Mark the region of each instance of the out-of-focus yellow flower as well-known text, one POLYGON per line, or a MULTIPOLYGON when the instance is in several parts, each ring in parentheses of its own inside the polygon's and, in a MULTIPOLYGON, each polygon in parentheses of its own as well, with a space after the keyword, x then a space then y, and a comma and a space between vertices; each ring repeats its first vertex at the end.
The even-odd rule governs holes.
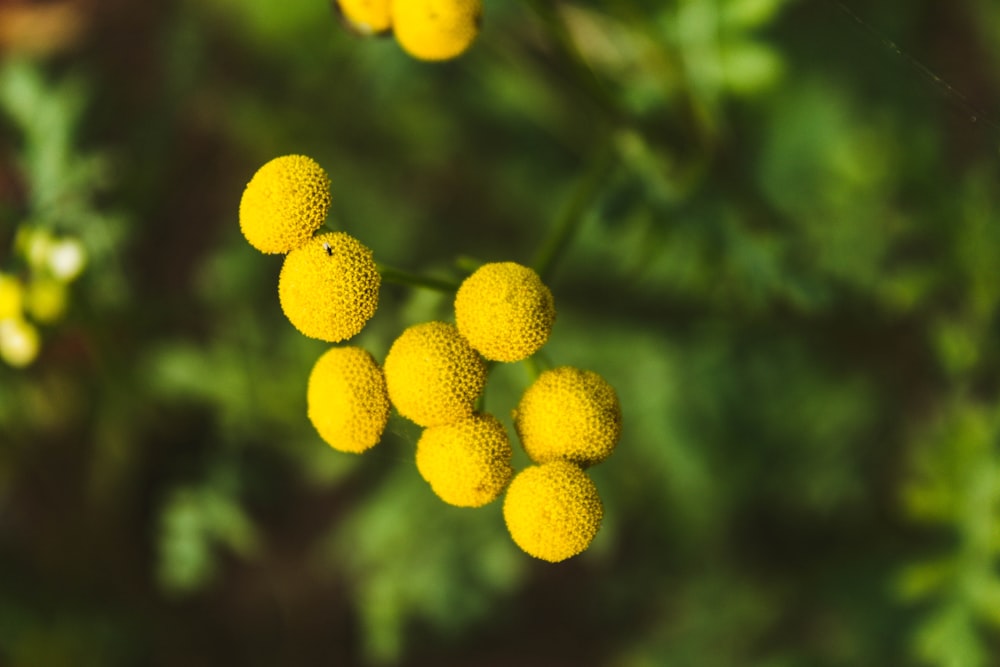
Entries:
POLYGON ((304 245, 292 251, 286 256, 279 278, 279 300, 284 313, 293 325, 306 336, 330 342, 337 342, 348 339, 359 333, 377 309, 379 288, 381 279, 370 250, 354 238, 343 232, 331 232, 314 237, 304 245))
POLYGON ((533 269, 512 262, 484 264, 464 281, 457 292, 454 305, 458 329, 474 349, 490 360, 508 362, 519 361, 532 355, 548 340, 556 315, 552 294, 533 269))
POLYGON ((0 273, 0 320, 17 317, 21 317, 23 306, 23 287, 19 279, 12 275, 0 273))
POLYGON ((45 324, 54 322, 61 318, 65 312, 67 304, 67 289, 65 283, 51 278, 41 278, 31 282, 27 288, 25 296, 25 309, 35 321, 45 324))
POLYGON ((503 507, 505 521, 513 541, 529 555, 551 562, 560 562, 585 550, 598 532, 603 515, 603 506, 594 482, 576 465, 563 461, 554 461, 540 465, 528 467, 516 475, 508 488, 503 507))
POLYGON ((15 367, 23 367, 29 365, 38 355, 40 344, 40 339, 37 329, 19 316, 0 320, 0 358, 8 364, 15 367))
POLYGON ((78 277, 85 267, 87 259, 86 251, 80 240, 72 237, 67 237, 53 242, 49 245, 46 261, 49 271, 54 278, 68 283, 78 277))
POLYGON ((392 19, 394 32, 397 40, 404 50, 418 59, 434 61, 451 59, 466 51, 479 33, 482 10, 481 0, 392 0, 392 19))
POLYGON ((257 249, 265 253, 286 253, 304 245, 325 220, 330 206, 330 180, 321 166, 311 158, 303 155, 288 155, 272 159, 261 167, 254 175, 243 192, 239 211, 240 227, 247 240, 257 249))
POLYGON ((596 373, 569 367, 560 367, 543 373, 525 392, 514 414, 514 424, 526 452, 533 461, 540 463, 561 459, 571 461, 583 467, 601 462, 612 453, 620 437, 622 425, 621 409, 615 389, 596 373))
POLYGON ((337 4, 345 20, 359 33, 365 35, 384 33, 391 28, 391 0, 337 0, 337 4))
POLYGON ((454 325, 442 322, 429 322, 408 327, 394 342, 385 361, 385 372, 390 399, 401 415, 424 427, 438 426, 454 422, 471 414, 476 400, 483 390, 486 380, 486 367, 479 355, 470 347, 454 325))
POLYGON ((51 250, 56 241, 52 233, 44 228, 37 227, 29 223, 25 223, 19 229, 15 238, 15 249, 27 262, 34 270, 46 270, 51 250))
POLYGON ((343 452, 360 453, 376 445, 380 440, 389 416, 390 406, 383 372, 369 353, 358 347, 331 348, 317 360, 310 374, 307 391, 307 408, 308 418, 323 439, 333 448, 343 452))
POLYGON ((488 414, 475 414, 456 422, 425 429, 417 444, 416 462, 419 472, 441 499, 450 504, 462 507, 480 507, 496 499, 510 480, 513 470, 511 464, 512 450, 506 430, 496 417, 488 414))

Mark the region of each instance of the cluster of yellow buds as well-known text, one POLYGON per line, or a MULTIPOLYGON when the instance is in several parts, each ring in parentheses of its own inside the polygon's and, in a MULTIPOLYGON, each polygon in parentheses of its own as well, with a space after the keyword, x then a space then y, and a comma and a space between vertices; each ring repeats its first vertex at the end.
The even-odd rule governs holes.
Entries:
MULTIPOLYGON (((308 418, 325 442, 343 452, 362 453, 380 442, 392 405, 400 415, 423 428, 415 453, 416 468, 437 496, 456 507, 481 507, 506 494, 502 511, 512 539, 523 551, 544 561, 559 562, 586 550, 599 529, 604 510, 596 486, 583 470, 608 458, 621 435, 621 410, 615 390, 598 374, 566 366, 542 372, 525 392, 513 414, 515 430, 532 465, 514 475, 512 443, 500 419, 477 408, 486 385, 490 362, 512 363, 529 359, 548 341, 557 317, 552 293, 534 270, 511 261, 483 264, 460 284, 454 298, 455 324, 435 320, 410 326, 393 342, 381 367, 369 352, 355 346, 333 347, 321 356, 311 371, 306 394, 308 418)), ((377 309, 380 274, 369 249, 342 231, 316 234, 330 209, 329 178, 313 159, 298 155, 276 158, 260 168, 247 186, 240 204, 240 226, 250 243, 264 252, 287 253, 280 275, 278 290, 282 309, 294 326, 306 336, 337 343, 358 334, 377 309)))
POLYGON ((459 56, 469 48, 479 33, 482 14, 482 0, 336 0, 336 6, 344 20, 350 28, 362 35, 384 35, 393 34, 401 47, 412 56, 421 60, 436 61, 448 60, 459 56))
POLYGON ((68 297, 68 287, 82 272, 86 264, 86 252, 80 240, 72 236, 57 236, 45 229, 26 225, 19 229, 14 242, 14 262, 23 268, 15 272, 0 272, 0 359, 12 367, 25 367, 34 361, 40 350, 40 337, 37 325, 47 325, 58 321, 66 312, 68 297))

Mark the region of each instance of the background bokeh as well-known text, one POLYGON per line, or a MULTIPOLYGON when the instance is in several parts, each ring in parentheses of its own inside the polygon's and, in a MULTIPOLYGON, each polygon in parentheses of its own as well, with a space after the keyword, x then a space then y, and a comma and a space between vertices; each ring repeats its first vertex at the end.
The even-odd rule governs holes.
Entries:
MULTIPOLYGON (((350 35, 325 0, 2 0, 0 9, 0 272, 28 275, 20 239, 37 230, 82 242, 88 260, 59 318, 39 324, 39 356, 25 368, 0 364, 0 665, 18 667, 151 665, 722 666, 1000 665, 1000 217, 1000 5, 989 0, 841 2, 834 0, 486 1, 482 35, 468 55, 443 65, 415 62, 393 42, 350 35), (498 502, 479 510, 451 508, 434 497, 412 462, 417 429, 394 417, 382 444, 361 458, 333 451, 320 440, 305 417, 305 378, 326 345, 303 337, 283 318, 275 291, 281 257, 259 255, 240 235, 236 214, 243 187, 260 164, 286 153, 308 153, 329 171, 333 185, 332 224, 357 236, 387 265, 455 279, 479 261, 554 259, 547 277, 560 315, 544 360, 598 371, 617 388, 624 410, 624 435, 615 455, 592 471, 607 508, 603 527, 589 551, 560 565, 534 561, 510 542, 498 502)), ((408 324, 450 316, 450 300, 436 292, 385 285, 379 311, 356 341, 380 358, 408 324)), ((486 406, 505 420, 531 376, 519 363, 493 371, 486 406)))

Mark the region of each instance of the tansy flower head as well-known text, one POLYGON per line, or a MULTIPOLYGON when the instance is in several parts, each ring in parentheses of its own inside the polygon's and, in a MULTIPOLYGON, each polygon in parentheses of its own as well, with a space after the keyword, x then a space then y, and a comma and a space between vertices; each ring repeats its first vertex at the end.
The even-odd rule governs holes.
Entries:
POLYGON ((583 467, 601 462, 611 454, 620 437, 622 419, 620 405, 614 389, 597 373, 569 367, 560 367, 543 373, 525 392, 514 414, 514 424, 526 452, 533 461, 540 463, 561 459, 571 461, 583 467))
POLYGON ((402 48, 415 58, 434 61, 452 59, 467 50, 478 34, 482 10, 481 0, 392 0, 392 19, 395 36, 402 48))
POLYGON ((354 238, 343 232, 331 232, 314 237, 301 247, 291 251, 285 258, 279 278, 279 297, 282 309, 292 324, 306 336, 330 342, 337 342, 348 339, 360 332, 377 308, 380 277, 370 250, 354 238))
POLYGON ((552 294, 532 269, 512 262, 484 264, 461 284, 455 299, 455 312, 458 329, 474 349, 490 360, 509 362, 516 361, 532 356, 548 339, 556 316, 552 294))
POLYGON ((369 35, 387 32, 391 27, 391 0, 336 0, 336 5, 347 24, 356 32, 363 35, 369 35))
POLYGON ((450 504, 462 507, 480 507, 496 499, 510 480, 513 470, 511 465, 512 449, 504 426, 494 416, 487 414, 475 414, 452 423, 425 429, 417 444, 416 463, 419 472, 441 499, 450 504))
POLYGON ((24 289, 19 279, 12 275, 0 273, 0 320, 10 318, 21 317, 23 309, 23 303, 24 289))
POLYGON ((15 367, 23 367, 29 365, 38 355, 40 344, 40 339, 37 329, 19 316, 0 320, 0 358, 8 364, 15 367))
POLYGON ((324 222, 330 207, 330 181, 325 171, 311 158, 301 155, 287 155, 270 160, 256 172, 246 187, 241 199, 239 212, 240 226, 244 235, 253 246, 264 253, 286 253, 303 245, 324 222))
POLYGON ((323 439, 333 448, 345 452, 360 453, 379 443, 388 419, 390 407, 383 372, 369 353, 358 347, 331 348, 317 360, 309 377, 307 392, 307 408, 308 418, 323 439))
POLYGON ((462 419, 472 413, 474 404, 484 388, 486 380, 486 368, 484 362, 459 333, 454 325, 441 322, 428 322, 409 327, 393 342, 385 361, 385 371, 389 395, 400 414, 421 426, 428 427, 443 425, 462 419))
POLYGON ((566 461, 555 461, 541 465, 528 467, 515 476, 508 489, 503 506, 504 518, 511 536, 515 543, 529 555, 551 562, 559 562, 584 551, 598 532, 603 514, 603 507, 594 482, 578 467, 566 461))

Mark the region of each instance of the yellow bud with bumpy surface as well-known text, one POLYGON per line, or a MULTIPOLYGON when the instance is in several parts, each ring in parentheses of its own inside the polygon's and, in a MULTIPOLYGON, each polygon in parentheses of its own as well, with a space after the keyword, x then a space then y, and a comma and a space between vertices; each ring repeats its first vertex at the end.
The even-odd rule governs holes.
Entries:
POLYGON ((419 59, 433 61, 447 60, 458 56, 468 49, 477 36, 482 13, 482 0, 392 0, 392 18, 394 33, 401 47, 412 56, 419 59))
POLYGON ((390 408, 383 372, 370 354, 359 347, 331 348, 317 360, 309 377, 307 391, 307 410, 308 418, 324 441, 336 450, 352 453, 360 453, 376 445, 380 440, 388 420, 390 408))
POLYGON ((508 530, 515 543, 529 555, 551 562, 559 562, 586 550, 598 532, 603 515, 603 506, 594 483, 579 467, 564 461, 555 461, 541 465, 528 467, 515 476, 508 489, 503 506, 503 513, 508 530))
POLYGON ((457 292, 454 306, 458 329, 474 349, 490 360, 506 362, 520 361, 534 354, 549 338, 556 316, 552 294, 533 269, 512 262, 484 264, 464 281, 457 292))
POLYGON ((542 373, 523 395, 514 415, 514 425, 526 452, 535 463, 543 463, 554 460, 568 460, 585 467, 601 462, 612 453, 621 435, 622 419, 620 404, 614 388, 596 373, 569 367, 560 367, 542 373))
POLYGON ((337 0, 337 5, 345 21, 357 32, 363 35, 369 35, 387 32, 391 27, 391 0, 337 0))
POLYGON ((384 366, 390 399, 400 414, 423 427, 444 425, 469 416, 486 383, 486 367, 482 359, 468 344, 454 325, 442 322, 428 322, 409 327, 393 343, 386 358, 384 366))
POLYGON ((289 252, 304 245, 325 220, 330 207, 330 180, 322 167, 311 158, 301 155, 287 155, 270 160, 256 172, 244 190, 239 207, 240 228, 247 239, 258 251, 272 254, 289 252))
POLYGON ((314 237, 303 246, 290 252, 285 258, 279 278, 279 297, 282 310, 293 325, 306 336, 330 342, 337 342, 348 339, 359 333, 377 309, 379 288, 381 279, 370 250, 348 234, 341 232, 332 232, 314 237))
POLYGON ((476 414, 450 424, 425 429, 417 444, 416 463, 421 476, 428 482, 436 495, 449 504, 461 507, 479 507, 494 501, 507 485, 513 473, 511 464, 512 449, 506 430, 496 417, 488 414, 476 414))

